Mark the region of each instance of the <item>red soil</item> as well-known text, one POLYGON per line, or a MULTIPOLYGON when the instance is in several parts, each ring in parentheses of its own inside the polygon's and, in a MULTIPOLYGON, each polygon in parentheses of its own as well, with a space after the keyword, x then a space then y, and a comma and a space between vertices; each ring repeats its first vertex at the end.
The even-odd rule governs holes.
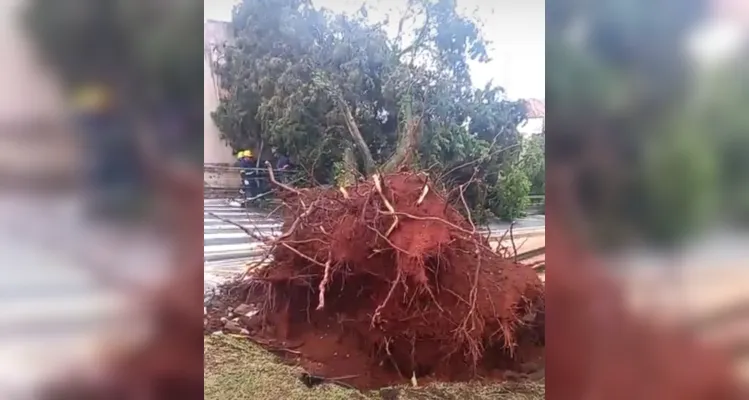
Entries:
POLYGON ((431 189, 419 204, 426 180, 417 174, 401 173, 384 177, 381 192, 371 181, 347 188, 348 196, 338 191, 310 190, 291 194, 286 198, 285 233, 274 245, 272 264, 254 273, 252 279, 263 284, 258 316, 247 326, 255 339, 273 348, 292 346, 298 362, 314 375, 326 376, 357 375, 346 382, 360 388, 374 388, 405 382, 414 375, 421 380, 466 380, 478 378, 499 378, 505 370, 522 370, 530 362, 540 363, 542 355, 543 326, 539 322, 543 309, 543 285, 533 270, 505 259, 492 251, 467 220, 431 189))

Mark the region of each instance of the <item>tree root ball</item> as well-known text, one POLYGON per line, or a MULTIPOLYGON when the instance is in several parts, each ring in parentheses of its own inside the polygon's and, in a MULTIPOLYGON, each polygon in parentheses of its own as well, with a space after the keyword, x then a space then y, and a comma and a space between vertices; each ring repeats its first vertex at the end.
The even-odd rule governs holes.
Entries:
POLYGON ((283 234, 271 244, 273 263, 250 272, 251 285, 246 287, 247 294, 261 311, 247 324, 255 340, 273 349, 294 347, 293 352, 284 352, 317 376, 352 375, 346 383, 361 388, 372 388, 401 383, 411 379, 453 381, 480 378, 501 378, 507 370, 521 371, 530 363, 543 363, 544 285, 531 268, 504 258, 492 250, 487 239, 479 234, 472 222, 447 202, 445 195, 430 187, 424 175, 408 172, 371 177, 371 179, 343 189, 285 189, 280 193, 285 204, 283 234))

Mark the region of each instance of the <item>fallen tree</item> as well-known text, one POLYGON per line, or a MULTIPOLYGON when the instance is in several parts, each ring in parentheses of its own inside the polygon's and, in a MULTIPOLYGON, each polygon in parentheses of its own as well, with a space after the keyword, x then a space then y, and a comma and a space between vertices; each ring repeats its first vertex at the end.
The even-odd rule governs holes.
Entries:
POLYGON ((253 317, 240 320, 251 336, 260 343, 275 349, 293 347, 297 360, 314 375, 329 376, 358 373, 349 383, 358 387, 379 387, 425 377, 441 380, 466 380, 506 370, 521 369, 521 365, 542 357, 544 298, 543 285, 532 268, 512 262, 491 249, 487 239, 479 235, 469 213, 467 219, 446 201, 446 195, 431 187, 425 175, 412 172, 400 172, 382 175, 374 174, 365 181, 337 189, 296 189, 272 180, 279 188, 284 204, 284 233, 270 243, 273 263, 249 272, 250 283, 239 300, 251 303, 259 310, 253 317))

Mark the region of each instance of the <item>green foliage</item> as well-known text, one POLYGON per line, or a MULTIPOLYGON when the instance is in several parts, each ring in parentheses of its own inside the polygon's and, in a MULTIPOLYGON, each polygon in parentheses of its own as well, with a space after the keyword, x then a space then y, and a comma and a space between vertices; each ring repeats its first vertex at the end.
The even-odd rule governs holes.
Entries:
POLYGON ((348 183, 346 177, 346 169, 344 160, 337 161, 333 163, 333 170, 334 182, 336 186, 344 186, 348 183))
MULTIPOLYGON (((399 146, 409 144, 402 140, 412 122, 418 121, 418 129, 410 160, 438 175, 448 172, 443 178, 451 185, 466 182, 472 174, 474 165, 460 166, 483 157, 480 166, 482 182, 496 182, 499 166, 508 155, 495 150, 517 145, 519 139, 516 126, 525 119, 525 110, 521 103, 506 100, 502 88, 489 84, 480 89, 473 88, 468 60, 487 61, 486 46, 477 24, 457 13, 455 0, 413 0, 399 25, 404 31, 392 38, 386 34, 381 23, 368 21, 365 7, 357 15, 342 15, 313 7, 310 2, 299 0, 245 0, 235 9, 232 25, 235 40, 219 50, 221 57, 215 68, 225 97, 213 116, 225 140, 235 147, 255 147, 262 142, 289 154, 321 183, 330 183, 341 169, 342 148, 355 147, 354 132, 345 113, 349 112, 376 165, 385 165, 399 146), (406 43, 404 37, 414 37, 406 43)), ((481 188, 472 188, 467 195, 473 208, 482 202, 481 188)))
POLYGON ((489 210, 499 218, 508 221, 513 221, 524 216, 531 203, 530 194, 544 194, 545 186, 544 134, 535 134, 531 136, 522 138, 520 142, 521 146, 519 151, 512 152, 500 172, 500 176, 496 183, 489 188, 487 195, 489 199, 489 210))
POLYGON ((494 187, 491 194, 490 201, 491 209, 494 214, 500 218, 507 221, 514 221, 521 217, 525 216, 525 212, 530 204, 530 193, 532 184, 519 164, 516 164, 503 171, 497 183, 494 187))
POLYGON ((531 183, 531 193, 535 195, 541 195, 545 193, 545 138, 543 133, 539 134, 535 134, 522 140, 522 147, 520 157, 520 166, 531 183))

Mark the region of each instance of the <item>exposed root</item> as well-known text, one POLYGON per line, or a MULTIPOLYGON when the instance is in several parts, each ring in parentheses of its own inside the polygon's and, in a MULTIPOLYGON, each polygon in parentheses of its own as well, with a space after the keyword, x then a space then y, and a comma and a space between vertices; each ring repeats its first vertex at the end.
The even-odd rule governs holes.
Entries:
POLYGON ((385 234, 385 237, 389 237, 398 224, 399 219, 394 208, 385 196, 382 189, 382 185, 380 177, 378 174, 373 174, 372 178, 374 182, 375 188, 382 200, 384 205, 394 218, 392 225, 390 226, 385 234))
POLYGON ((243 273, 236 279, 240 281, 245 279, 250 272, 261 266, 265 264, 268 259, 271 258, 272 254, 275 249, 275 245, 274 245, 268 249, 260 260, 252 263, 247 263, 243 272, 243 273))
MULTIPOLYGON (((306 207, 306 209, 292 224, 290 228, 276 240, 279 241, 287 238, 293 234, 296 230, 301 220, 307 218, 314 210, 316 203, 312 203, 309 207, 306 207)), ((304 204, 303 202, 302 200, 302 204, 304 204)))
POLYGON ((320 293, 319 294, 319 303, 316 310, 322 310, 325 305, 325 296, 326 288, 330 281, 331 273, 331 260, 329 259, 325 264, 324 276, 322 281, 320 282, 319 289, 320 293))
POLYGON ((394 293, 396 288, 401 281, 401 274, 400 270, 399 270, 395 280, 392 283, 386 297, 382 303, 376 308, 371 320, 371 326, 374 327, 379 322, 380 316, 382 311, 390 300, 394 293))
POLYGON ((279 244, 284 247, 293 252, 299 256, 313 263, 323 267, 326 267, 326 265, 304 254, 298 250, 286 243, 282 242, 279 244))
MULTIPOLYGON (((382 176, 378 175, 345 188, 309 189, 285 199, 287 206, 284 210, 284 233, 274 243, 271 265, 249 272, 252 279, 265 284, 262 304, 257 305, 259 319, 272 328, 266 334, 283 341, 298 339, 311 342, 310 349, 317 357, 322 354, 317 346, 329 346, 324 337, 336 336, 338 341, 355 343, 358 350, 346 349, 347 353, 358 351, 376 359, 366 363, 390 369, 396 378, 388 384, 399 384, 411 377, 438 371, 444 379, 467 378, 466 371, 473 371, 474 375, 488 374, 493 365, 512 365, 516 342, 512 329, 523 315, 515 315, 514 309, 528 302, 531 308, 541 307, 543 285, 534 271, 497 255, 479 234, 469 213, 467 218, 447 203, 447 196, 428 184, 428 177, 407 172, 382 176), (486 346, 504 350, 491 354, 483 353, 486 346)), ((464 186, 460 195, 465 207, 464 186)))
POLYGON ((396 212, 394 211, 390 214, 397 216, 404 216, 411 219, 415 220, 424 221, 433 221, 442 223, 452 228, 468 235, 473 235, 475 232, 467 230, 455 224, 448 221, 443 218, 426 216, 422 217, 403 212, 396 212))
POLYGON ((421 205, 426 197, 429 191, 429 187, 428 183, 425 183, 424 188, 418 200, 417 201, 417 205, 421 205))
POLYGON ((469 180, 465 183, 459 186, 459 190, 461 202, 465 209, 467 218, 472 228, 472 234, 476 232, 476 227, 473 221, 472 214, 468 205, 465 199, 464 193, 466 188, 472 183, 479 170, 475 167, 473 174, 469 180))

